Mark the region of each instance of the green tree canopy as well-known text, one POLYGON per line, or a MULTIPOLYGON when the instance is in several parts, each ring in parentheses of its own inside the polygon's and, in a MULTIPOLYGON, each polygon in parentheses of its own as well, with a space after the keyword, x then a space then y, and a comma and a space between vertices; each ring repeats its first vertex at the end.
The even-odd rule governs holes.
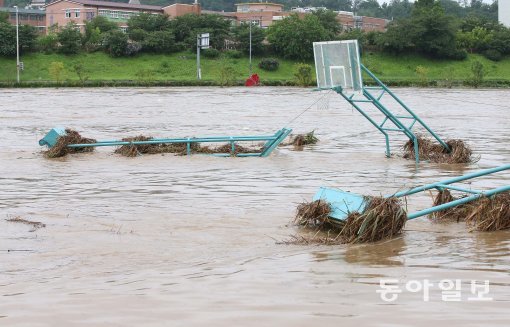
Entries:
POLYGON ((76 54, 80 51, 82 42, 82 36, 79 29, 75 23, 69 23, 64 27, 57 33, 57 37, 60 44, 59 52, 65 54, 76 54))
POLYGON ((290 58, 302 60, 309 60, 313 58, 313 53, 312 48, 313 42, 324 41, 329 38, 329 33, 322 25, 318 17, 314 15, 307 15, 302 19, 297 15, 294 14, 276 22, 268 28, 267 35, 268 40, 276 52, 286 58, 290 58))
POLYGON ((148 13, 142 13, 133 16, 132 15, 128 21, 128 34, 132 30, 140 29, 146 31, 146 32, 163 31, 171 28, 171 23, 169 20, 167 15, 155 15, 148 13))
POLYGON ((127 51, 128 43, 128 36, 123 32, 119 30, 111 30, 105 34, 103 47, 104 46, 106 52, 110 54, 110 56, 115 57, 120 57, 125 55, 127 51))
POLYGON ((331 10, 320 9, 312 13, 319 19, 321 24, 328 33, 328 38, 332 40, 336 38, 338 34, 342 31, 342 27, 340 23, 337 18, 337 13, 331 10))
POLYGON ((196 45, 196 38, 199 33, 210 33, 210 46, 217 49, 223 48, 225 40, 229 37, 231 23, 223 17, 219 15, 204 14, 199 16, 194 14, 188 14, 176 18, 171 21, 172 26, 175 33, 176 42, 182 42, 189 48, 193 49, 196 45))
MULTIPOLYGON (((238 49, 245 53, 249 53, 249 40, 250 28, 249 23, 242 23, 242 24, 233 28, 232 32, 235 40, 238 44, 238 49)), ((265 38, 265 33, 263 29, 256 25, 252 25, 252 53, 257 54, 262 53, 264 48, 263 46, 263 42, 265 38)))
MULTIPOLYGON (((7 22, 0 22, 0 56, 16 56, 16 27, 7 22)), ((37 36, 37 32, 35 28, 31 26, 25 25, 19 25, 19 49, 21 54, 34 50, 35 48, 37 36)))

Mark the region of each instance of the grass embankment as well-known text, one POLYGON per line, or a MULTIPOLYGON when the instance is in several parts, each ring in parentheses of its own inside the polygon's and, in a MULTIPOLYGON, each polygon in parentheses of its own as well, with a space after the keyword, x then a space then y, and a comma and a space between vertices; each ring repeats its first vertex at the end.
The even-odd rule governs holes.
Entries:
MULTIPOLYGON (((249 74, 249 61, 247 57, 236 59, 231 58, 213 59, 202 58, 202 83, 196 81, 196 56, 188 52, 184 52, 167 55, 153 55, 143 54, 135 57, 123 58, 112 58, 101 52, 68 56, 54 54, 31 54, 22 56, 25 68, 21 75, 22 86, 50 86, 58 84, 48 71, 52 62, 61 62, 65 65, 60 84, 66 86, 79 86, 83 85, 73 68, 76 63, 81 63, 85 68, 86 86, 117 85, 220 85, 232 82, 232 74, 225 77, 225 67, 234 67, 235 84, 242 84, 249 74)), ((379 53, 366 53, 362 59, 363 63, 379 78, 390 85, 399 85, 446 86, 467 84, 472 79, 471 66, 475 60, 482 62, 487 73, 481 86, 510 86, 510 57, 496 63, 477 55, 469 55, 468 59, 461 61, 450 61, 434 60, 412 55, 397 57, 379 53), (420 74, 416 72, 418 66, 423 67, 420 74)), ((267 72, 256 67, 261 58, 254 57, 252 70, 260 75, 263 85, 294 85, 294 66, 298 61, 279 59, 280 67, 276 72, 267 72)), ((15 86, 16 70, 14 58, 0 58, 0 86, 15 86)))

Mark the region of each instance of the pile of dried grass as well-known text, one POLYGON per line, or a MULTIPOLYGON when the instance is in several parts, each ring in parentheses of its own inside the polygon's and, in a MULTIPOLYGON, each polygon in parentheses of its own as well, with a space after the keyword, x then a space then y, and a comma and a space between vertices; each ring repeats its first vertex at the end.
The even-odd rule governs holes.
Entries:
POLYGON ((345 243, 344 239, 340 237, 340 233, 332 231, 325 232, 318 230, 315 234, 311 235, 291 235, 289 239, 275 242, 278 244, 291 245, 339 245, 345 243))
POLYGON ((294 223, 300 226, 317 229, 318 232, 313 237, 295 236, 290 240, 282 242, 286 244, 326 244, 359 243, 375 242, 383 239, 390 238, 401 233, 407 220, 407 215, 399 198, 368 197, 364 198, 366 203, 364 212, 351 212, 343 223, 329 217, 331 210, 330 206, 326 201, 317 200, 310 203, 303 203, 298 206, 294 223), (326 232, 328 235, 319 235, 319 232, 326 232), (329 234, 337 232, 334 237, 329 234))
POLYGON ((499 230, 510 229, 510 192, 505 192, 493 196, 489 198, 485 197, 479 199, 469 204, 468 214, 466 217, 466 222, 471 230, 482 231, 495 231, 499 230))
POLYGON ((297 212, 294 221, 295 224, 300 226, 312 228, 320 228, 331 227, 329 215, 331 211, 331 207, 326 201, 317 200, 312 202, 299 204, 297 208, 297 212))
MULTIPOLYGON (((436 222, 455 221, 457 222, 462 221, 466 218, 469 207, 467 204, 463 204, 450 208, 446 209, 433 213, 429 216, 432 220, 436 222)), ((436 206, 451 202, 461 198, 454 197, 448 189, 443 189, 445 190, 440 190, 434 199, 433 205, 436 206)))
POLYGON ((86 138, 82 137, 77 131, 70 129, 66 129, 66 135, 59 137, 56 144, 48 150, 43 153, 48 158, 57 158, 65 156, 68 154, 77 153, 90 152, 94 151, 94 147, 69 148, 68 145, 75 144, 96 143, 96 139, 86 138))
POLYGON ((251 148, 243 146, 237 144, 235 145, 235 149, 233 152, 231 144, 224 144, 224 145, 214 148, 207 148, 208 152, 200 152, 203 153, 230 153, 231 156, 236 156, 241 153, 260 153, 263 151, 263 147, 253 148, 251 148))
MULTIPOLYGON (((146 154, 155 154, 172 153, 182 155, 186 155, 187 151, 187 147, 186 143, 169 143, 167 144, 144 144, 136 145, 132 144, 128 145, 124 145, 116 149, 114 153, 120 154, 124 156, 131 157, 135 157, 139 155, 146 154)), ((124 138, 120 141, 128 142, 147 141, 153 140, 153 137, 140 135, 135 137, 124 138)), ((192 152, 197 153, 203 150, 199 143, 191 143, 190 147, 192 152)))
MULTIPOLYGON (((450 149, 449 153, 442 145, 427 137, 421 135, 417 135, 418 147, 418 151, 420 160, 428 160, 437 163, 446 163, 450 164, 459 163, 469 163, 473 161, 472 155, 472 151, 468 145, 464 141, 455 139, 449 140, 445 142, 450 149)), ((412 140, 408 140, 403 147, 404 154, 404 158, 415 160, 414 141, 412 140)))
POLYGON ((30 225, 32 228, 33 229, 29 231, 32 232, 33 232, 40 228, 43 228, 47 226, 44 223, 35 221, 31 221, 23 218, 19 216, 15 216, 17 217, 12 217, 5 220, 9 222, 10 222, 26 224, 26 225, 30 225))
POLYGON ((366 205, 363 213, 355 212, 349 214, 346 220, 345 225, 340 232, 340 236, 344 238, 347 243, 361 243, 374 242, 392 237, 401 233, 407 220, 407 214, 400 199, 393 197, 388 198, 380 197, 366 197, 365 200, 366 205))
MULTIPOLYGON (((165 144, 148 144, 136 145, 132 144, 128 145, 124 145, 116 149, 115 153, 130 157, 135 157, 144 154, 154 154, 173 153, 179 155, 187 155, 187 143, 167 143, 165 144)), ((226 153, 230 153, 231 156, 235 156, 240 153, 249 153, 262 152, 262 148, 253 149, 236 144, 234 152, 232 149, 231 144, 225 144, 214 148, 206 146, 202 146, 200 143, 194 142, 190 144, 191 153, 209 154, 226 153)), ((125 138, 121 140, 125 142, 148 141, 152 140, 152 137, 140 135, 135 137, 125 138)))
POLYGON ((314 131, 312 131, 306 134, 300 134, 292 135, 289 142, 287 143, 282 143, 283 146, 293 145, 296 147, 302 147, 306 145, 313 145, 317 143, 318 143, 319 139, 314 135, 314 131))

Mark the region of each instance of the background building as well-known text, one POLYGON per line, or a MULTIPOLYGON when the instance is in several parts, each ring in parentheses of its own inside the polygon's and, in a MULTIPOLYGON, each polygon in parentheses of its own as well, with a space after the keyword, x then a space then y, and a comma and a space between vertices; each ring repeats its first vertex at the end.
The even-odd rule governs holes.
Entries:
POLYGON ((73 22, 84 32, 85 23, 97 16, 103 16, 112 21, 117 23, 122 30, 127 29, 127 22, 129 18, 142 12, 157 14, 163 14, 163 8, 159 6, 142 5, 136 4, 112 2, 88 0, 57 0, 46 5, 46 25, 48 30, 55 25, 62 27, 67 25, 68 23, 73 22))
POLYGON ((510 0, 499 0, 498 3, 498 12, 499 22, 503 24, 508 27, 510 27, 510 0))
MULTIPOLYGON (((46 33, 46 14, 44 10, 31 9, 27 9, 19 8, 18 13, 19 25, 29 25, 37 28, 38 32, 42 34, 46 33)), ((15 26, 16 23, 16 9, 11 7, 7 8, 8 7, 0 7, 0 11, 5 11, 9 12, 9 17, 8 21, 15 26)))

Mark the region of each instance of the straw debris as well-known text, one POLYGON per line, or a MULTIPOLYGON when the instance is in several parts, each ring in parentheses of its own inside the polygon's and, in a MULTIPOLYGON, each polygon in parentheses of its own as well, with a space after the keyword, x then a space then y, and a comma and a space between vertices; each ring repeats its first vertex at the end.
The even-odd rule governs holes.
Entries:
POLYGON ((312 202, 299 204, 297 208, 297 212, 294 221, 295 224, 300 226, 312 228, 323 228, 331 225, 329 215, 331 211, 330 205, 326 201, 317 200, 312 202))
POLYGON ((471 231, 495 231, 507 229, 510 229, 510 192, 505 192, 493 196, 489 198, 485 197, 479 199, 473 202, 469 205, 469 212, 466 218, 466 222, 471 231))
POLYGON ((375 242, 395 236, 401 233, 407 220, 407 215, 401 200, 395 197, 386 198, 382 197, 365 197, 365 201, 366 205, 363 213, 355 212, 349 214, 346 220, 345 225, 341 230, 340 235, 345 238, 347 243, 360 243, 375 242))
POLYGON ((57 158, 66 156, 68 154, 77 153, 90 152, 94 151, 94 147, 69 148, 68 145, 75 144, 96 143, 96 139, 86 138, 82 137, 77 131, 70 129, 66 129, 66 135, 59 137, 56 144, 48 150, 43 153, 48 158, 57 158))
MULTIPOLYGON (((160 144, 144 144, 138 145, 132 144, 128 145, 124 145, 116 149, 115 153, 130 157, 135 157, 144 154, 156 154, 173 153, 177 155, 187 155, 187 143, 167 143, 163 144, 159 143, 160 144)), ((236 144, 233 152, 231 144, 225 144, 214 148, 206 146, 203 146, 199 143, 193 141, 190 145, 190 152, 196 154, 212 154, 227 153, 233 156, 235 156, 240 153, 249 153, 262 152, 262 148, 249 148, 236 144)), ((125 138, 120 141, 126 142, 149 141, 154 139, 152 137, 140 135, 135 137, 125 138)))
POLYGON ((33 229, 29 231, 32 232, 33 232, 40 228, 43 228, 47 226, 44 223, 33 221, 28 220, 20 217, 21 216, 17 216, 15 217, 6 219, 6 221, 10 222, 26 224, 26 225, 30 225, 32 228, 33 229))
MULTIPOLYGON (((435 212, 429 215, 429 218, 436 222, 456 221, 457 222, 464 221, 468 213, 469 208, 469 204, 462 204, 454 207, 435 212)), ((454 197, 448 189, 444 189, 439 191, 437 195, 434 197, 433 206, 436 206, 451 202, 459 199, 462 197, 454 197)))
POLYGON ((313 237, 299 236, 295 236, 291 239, 281 243, 286 244, 330 244, 361 243, 374 242, 395 236, 401 233, 407 220, 407 214, 403 207, 402 202, 398 198, 370 197, 365 197, 365 209, 362 213, 358 212, 351 212, 345 221, 341 222, 329 217, 331 209, 328 203, 324 201, 318 200, 308 203, 303 203, 298 206, 294 223, 300 226, 317 229, 318 232, 313 237), (336 233, 335 237, 331 237, 330 233, 336 233), (322 236, 319 232, 328 233, 322 236))
MULTIPOLYGON (((445 143, 447 144, 451 151, 449 152, 440 144, 430 138, 421 135, 417 135, 418 147, 419 156, 421 160, 428 160, 437 163, 446 163, 450 164, 459 163, 469 163, 474 161, 472 157, 472 150, 464 141, 456 139, 447 140, 445 143)), ((403 147, 404 154, 404 158, 415 160, 414 141, 412 140, 408 140, 403 147)))
POLYGON ((310 132, 305 134, 301 134, 291 135, 290 140, 288 143, 281 143, 282 146, 287 146, 292 145, 298 148, 302 147, 306 145, 313 145, 319 142, 319 140, 314 134, 314 130, 310 132))

